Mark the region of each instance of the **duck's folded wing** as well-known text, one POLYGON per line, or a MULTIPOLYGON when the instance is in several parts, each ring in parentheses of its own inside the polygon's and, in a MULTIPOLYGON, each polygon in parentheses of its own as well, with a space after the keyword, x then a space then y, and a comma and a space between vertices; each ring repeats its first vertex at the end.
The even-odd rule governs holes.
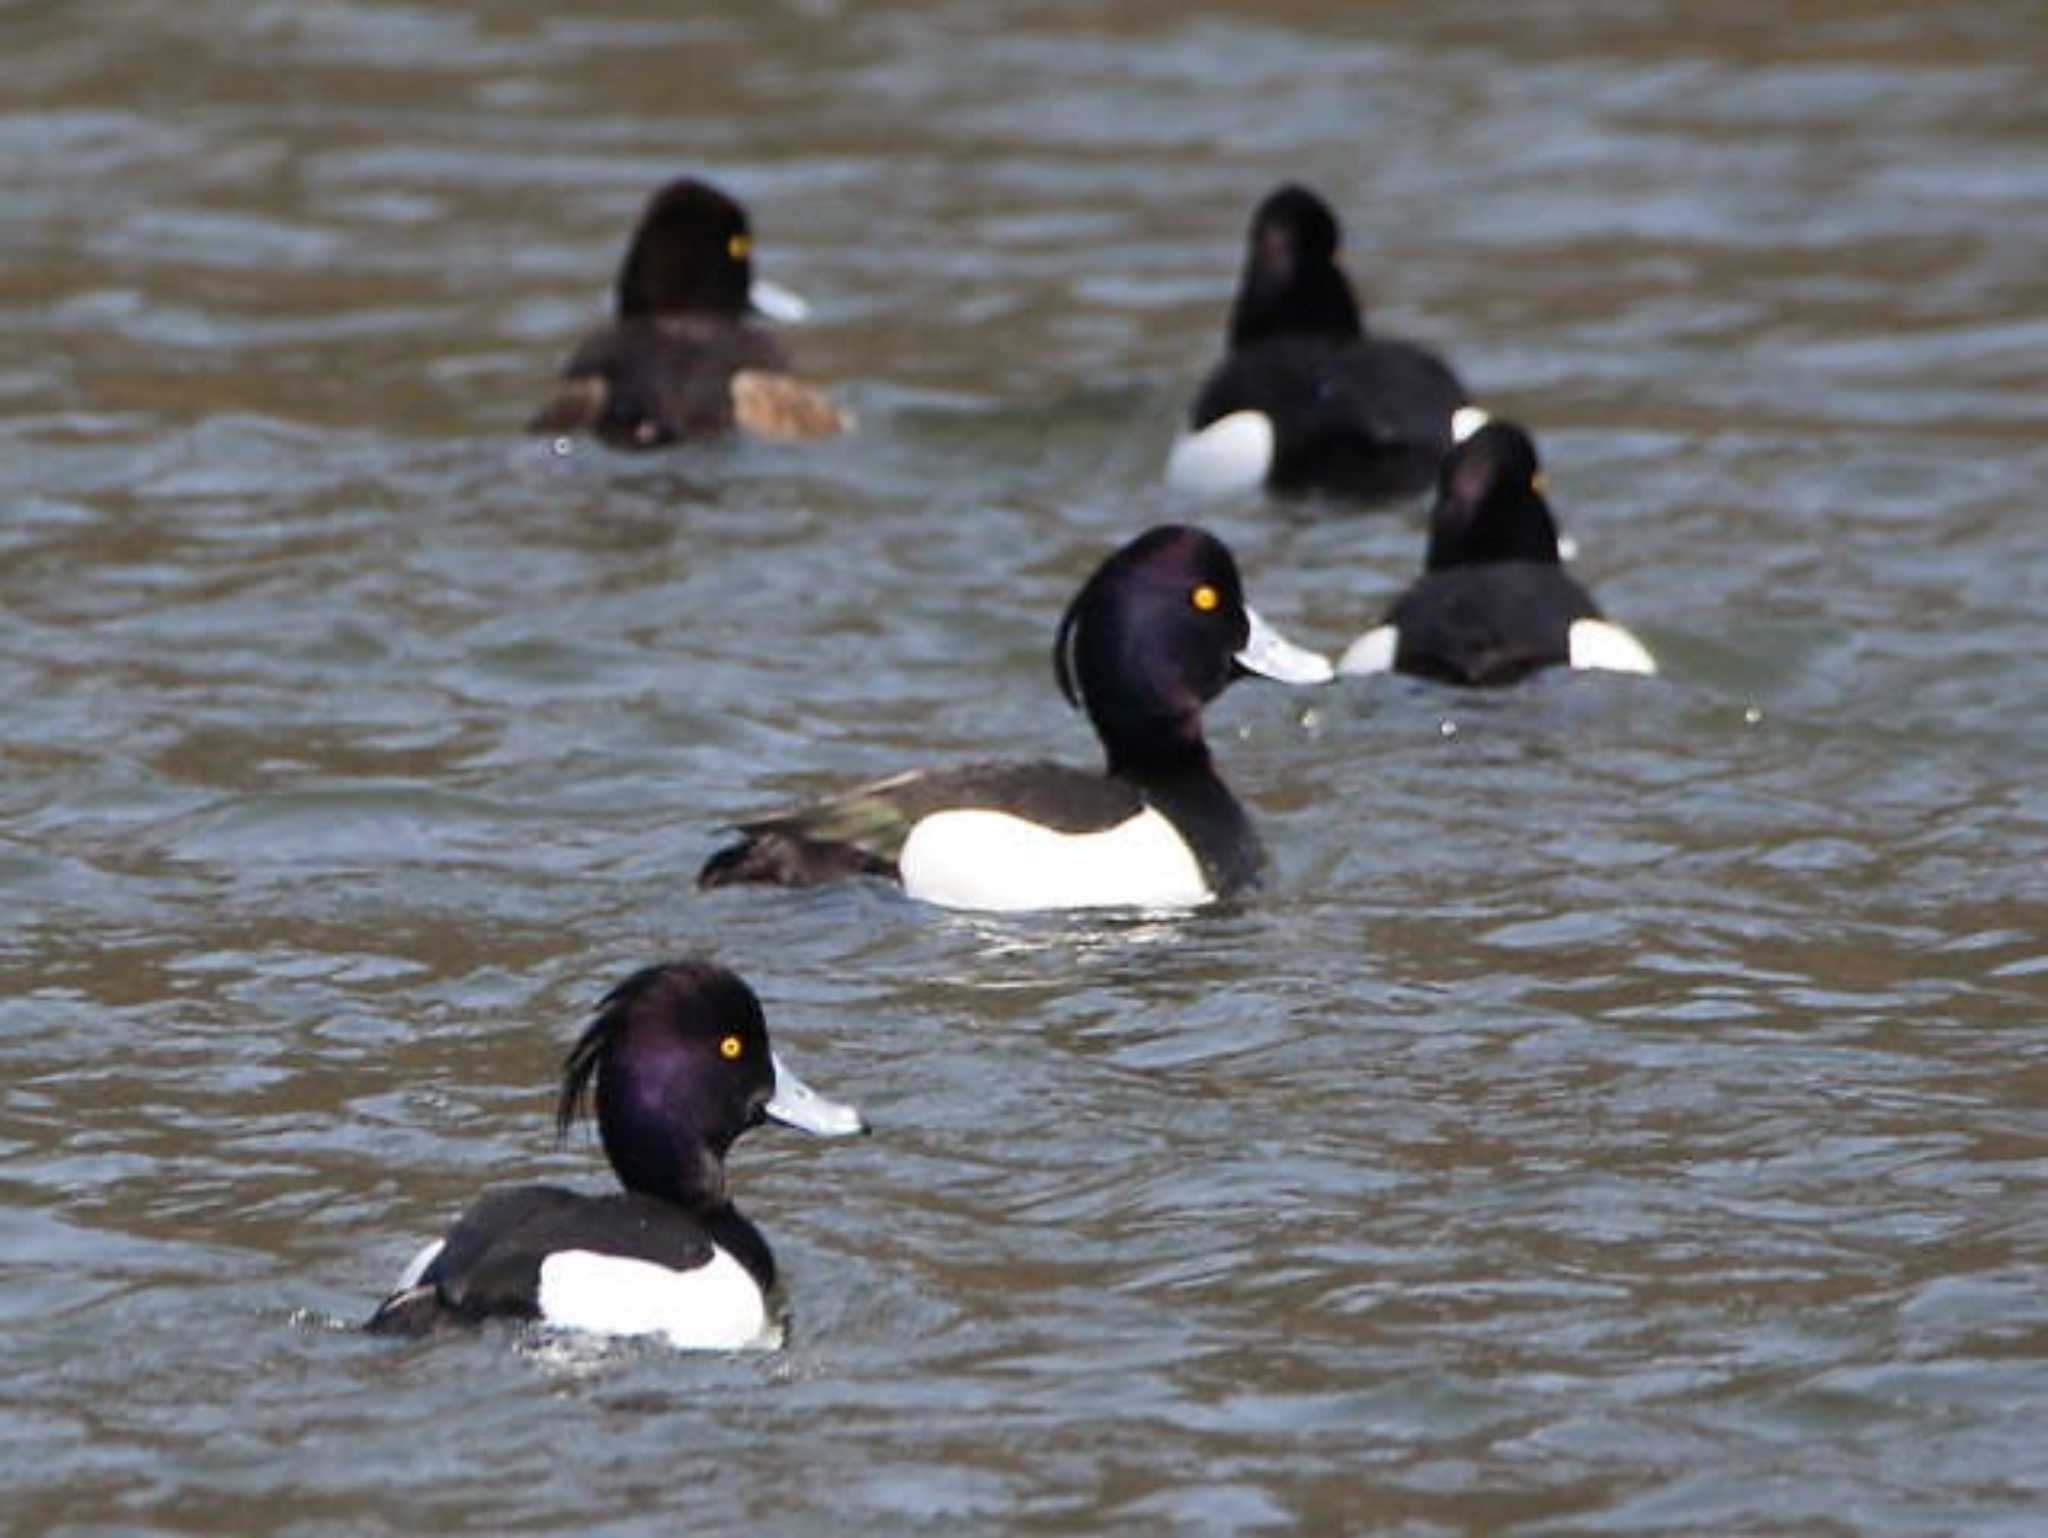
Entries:
POLYGON ((713 855, 699 875, 700 887, 756 882, 802 887, 854 875, 896 876, 898 858, 913 826, 935 813, 956 809, 1004 812, 1069 833, 1099 831, 1136 815, 1145 805, 1137 789, 1126 781, 1049 762, 990 762, 899 774, 790 811, 739 824, 741 841, 713 855))
POLYGON ((641 1261, 682 1273, 703 1265, 714 1257, 713 1239, 703 1226, 671 1204, 633 1193, 590 1197, 555 1187, 523 1186, 489 1192, 462 1216, 416 1281, 387 1298, 365 1327, 375 1333, 422 1334, 442 1322, 502 1316, 533 1318, 540 1314, 543 1266, 550 1256, 571 1252, 641 1261))
MULTIPOLYGON (((735 392, 735 377, 743 373, 772 380, 786 377, 787 357, 770 332, 727 317, 689 314, 623 321, 599 329, 581 342, 564 367, 556 395, 527 422, 527 431, 541 433, 590 432, 619 447, 647 448, 733 427, 743 403, 735 392)), ((809 386, 780 393, 756 384, 749 387, 749 408, 756 418, 785 419, 781 436, 799 435, 793 421, 819 432, 816 420, 831 404, 809 386), (808 406, 812 416, 799 418, 799 406, 808 406)), ((842 425, 834 408, 832 431, 842 425)))
POLYGON ((550 1257, 575 1252, 649 1263, 672 1271, 687 1272, 713 1259, 712 1238, 702 1226, 671 1204, 630 1192, 604 1196, 578 1196, 571 1202, 533 1213, 527 1221, 493 1236, 469 1261, 462 1273, 445 1278, 442 1289, 450 1306, 469 1318, 503 1315, 534 1317, 540 1313, 543 1267, 550 1257))
POLYGON ((1468 399, 1459 380, 1441 360, 1415 344, 1369 337, 1344 344, 1284 335, 1230 355, 1209 378, 1191 414, 1190 428, 1237 422, 1243 413, 1263 418, 1270 435, 1256 452, 1265 462, 1262 478, 1278 493, 1333 492, 1375 500, 1425 489, 1435 478, 1438 461, 1452 443, 1452 413, 1468 399))
MULTIPOLYGON (((530 1234, 584 1203, 586 1198, 558 1187, 528 1185, 490 1190, 460 1216, 442 1241, 429 1249, 392 1294, 384 1300, 363 1328, 374 1334, 420 1335, 447 1321, 479 1318, 489 1313, 532 1313, 531 1306, 503 1301, 512 1278, 504 1274, 503 1262, 530 1234), (496 1250, 498 1262, 487 1264, 496 1250)), ((527 1270, 528 1281, 537 1274, 537 1260, 527 1270)))
POLYGON ((554 396, 524 424, 527 432, 557 434, 584 432, 630 441, 632 427, 659 414, 653 377, 660 351, 652 329, 644 324, 606 326, 584 338, 564 366, 554 396))
POLYGON ((732 374, 729 389, 733 419, 740 428, 759 437, 773 439, 808 439, 834 436, 851 429, 853 417, 839 407, 824 390, 790 374, 745 367, 732 374))
POLYGON ((1496 685, 1512 683, 1541 668, 1569 664, 1571 626, 1576 620, 1600 618, 1599 610, 1584 589, 1558 566, 1528 562, 1507 562, 1431 573, 1419 580, 1390 611, 1387 622, 1398 630, 1395 666, 1401 671, 1459 684, 1496 685))
POLYGON ((1462 381, 1440 357, 1420 345, 1396 338, 1366 337, 1347 351, 1336 396, 1356 429, 1379 441, 1432 445, 1440 454, 1451 447, 1453 415, 1471 399, 1462 381))
POLYGON ((604 420, 610 392, 606 379, 600 374, 584 374, 563 378, 553 397, 526 421, 525 432, 540 434, 562 434, 591 431, 604 420))

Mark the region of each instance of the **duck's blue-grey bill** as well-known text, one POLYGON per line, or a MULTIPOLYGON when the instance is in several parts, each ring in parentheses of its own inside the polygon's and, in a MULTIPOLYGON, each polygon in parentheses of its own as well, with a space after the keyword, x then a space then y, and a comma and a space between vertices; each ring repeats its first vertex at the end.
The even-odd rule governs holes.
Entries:
POLYGON ((1248 672, 1279 681, 1296 684, 1319 684, 1331 681, 1336 673, 1327 657, 1289 642, 1248 607, 1249 634, 1246 644, 1236 655, 1235 661, 1248 672))
POLYGON ((784 1124, 825 1137, 847 1136, 868 1131, 868 1125, 855 1107, 823 1097, 790 1071, 776 1053, 770 1053, 776 1084, 774 1093, 764 1110, 767 1116, 784 1124))
POLYGON ((796 293, 774 282, 757 277, 750 282, 748 299, 750 306, 758 313, 770 319, 787 323, 801 322, 809 317, 811 310, 809 303, 796 293))

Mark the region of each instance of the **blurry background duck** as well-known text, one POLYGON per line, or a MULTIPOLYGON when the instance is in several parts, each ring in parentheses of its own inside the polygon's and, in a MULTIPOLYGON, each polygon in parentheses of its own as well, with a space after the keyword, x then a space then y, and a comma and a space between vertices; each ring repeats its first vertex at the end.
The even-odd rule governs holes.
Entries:
POLYGON ((1265 856, 1251 823, 1212 765, 1201 724, 1201 709, 1238 677, 1255 675, 1292 683, 1323 683, 1334 677, 1327 659, 1286 642, 1247 607, 1236 562, 1223 542, 1197 528, 1169 525, 1150 530, 1108 557, 1071 601, 1053 645, 1056 680, 1069 702, 1086 712, 1106 751, 1106 769, 1095 773, 1049 762, 983 763, 901 774, 815 804, 742 824, 743 840, 713 855, 700 874, 701 887, 753 882, 802 887, 856 874, 899 880, 908 895, 950 907, 1008 911, 1109 906, 1172 908, 1202 904, 1255 884, 1265 856))
POLYGON ((774 1258, 759 1230, 732 1205, 723 1160, 735 1139, 768 1119, 831 1138, 868 1130, 856 1109, 824 1099, 802 1083, 770 1048, 760 1000, 737 974, 705 960, 683 960, 643 968, 612 989, 565 1061, 557 1112, 557 1133, 566 1136, 592 1086, 600 1136, 623 1192, 595 1196, 548 1185, 521 1185, 488 1192, 411 1262, 364 1328, 375 1334, 421 1335, 441 1326, 506 1316, 610 1335, 659 1337, 681 1349, 737 1349, 780 1344, 774 1258))
POLYGON ((564 367, 559 393, 526 423, 529 431, 548 434, 589 433, 614 448, 647 449, 738 429, 767 439, 803 439, 838 435, 852 420, 820 389, 793 376, 784 346, 762 319, 799 319, 808 309, 794 294, 753 278, 751 233, 746 213, 734 200, 702 180, 684 178, 661 188, 643 212, 616 282, 616 319, 585 337, 564 367))
POLYGON ((1451 415, 1471 402, 1463 382, 1439 356, 1414 342, 1369 336, 1352 286, 1336 260, 1342 233, 1328 203, 1306 187, 1288 184, 1269 194, 1253 215, 1239 287, 1229 315, 1226 356, 1210 373, 1190 410, 1187 429, 1170 453, 1166 475, 1171 486, 1200 494, 1220 495, 1264 487, 1281 494, 1322 493, 1374 502, 1428 490, 1451 443, 1451 415))
POLYGON ((1534 442, 1522 428, 1472 409, 1458 421, 1461 440, 1444 461, 1430 526, 1424 573, 1396 600, 1379 623, 1351 644, 1337 666, 1341 675, 1397 671, 1460 685, 1510 684, 1539 669, 1557 666, 1649 674, 1657 669, 1649 650, 1627 630, 1605 620, 1587 590, 1565 570, 1534 442))

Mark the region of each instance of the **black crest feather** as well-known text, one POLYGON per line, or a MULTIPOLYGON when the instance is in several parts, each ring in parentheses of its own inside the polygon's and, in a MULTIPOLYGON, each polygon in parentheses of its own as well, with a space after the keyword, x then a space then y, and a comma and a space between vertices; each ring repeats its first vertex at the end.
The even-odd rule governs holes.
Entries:
POLYGON ((565 1138, 583 1108, 605 1051, 623 1029, 630 1006, 672 967, 687 963, 656 963, 638 970, 611 989, 599 1002, 594 1017, 564 1059, 562 1084, 556 1108, 556 1129, 558 1138, 565 1138))

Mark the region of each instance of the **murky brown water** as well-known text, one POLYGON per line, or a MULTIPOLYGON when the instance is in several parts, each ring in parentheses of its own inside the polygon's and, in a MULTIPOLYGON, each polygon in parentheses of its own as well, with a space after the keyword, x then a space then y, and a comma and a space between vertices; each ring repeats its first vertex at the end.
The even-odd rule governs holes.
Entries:
MULTIPOLYGON (((107 3, 8 5, 0 203, 0 690, 0 1465, 12 1533, 464 1533, 1372 1531, 1407 1534, 2037 1534, 2048 1530, 2048 516, 2048 35, 2038 4, 979 6, 107 3), (798 788, 1025 744, 1090 757, 1046 665, 1058 608, 1104 549, 1185 506, 1155 483, 1176 414, 1215 348, 1247 208, 1288 175, 1333 194, 1378 319, 1443 344, 1470 380, 1537 429, 1588 581, 1668 662, 1663 682, 1558 680, 1479 700, 1410 687, 1231 694, 1211 727, 1279 862, 1262 900, 1184 922, 948 917, 870 890, 697 897, 687 885, 722 819, 798 788), (593 1145, 548 1145, 547 1081, 585 1005, 630 964, 697 945, 752 976, 793 1059, 879 1124, 858 1148, 758 1136, 734 1167, 793 1284, 797 1339, 776 1359, 540 1349, 503 1330, 401 1350, 347 1333, 417 1243, 489 1180, 604 1177, 593 1145), (795 347, 863 416, 844 445, 558 459, 513 433, 601 294, 648 187, 689 168, 712 172, 753 204, 766 270, 817 305, 795 347)), ((1237 546, 1259 607, 1302 639, 1339 646, 1419 559, 1415 525, 1245 502, 1200 513, 1237 546)))

